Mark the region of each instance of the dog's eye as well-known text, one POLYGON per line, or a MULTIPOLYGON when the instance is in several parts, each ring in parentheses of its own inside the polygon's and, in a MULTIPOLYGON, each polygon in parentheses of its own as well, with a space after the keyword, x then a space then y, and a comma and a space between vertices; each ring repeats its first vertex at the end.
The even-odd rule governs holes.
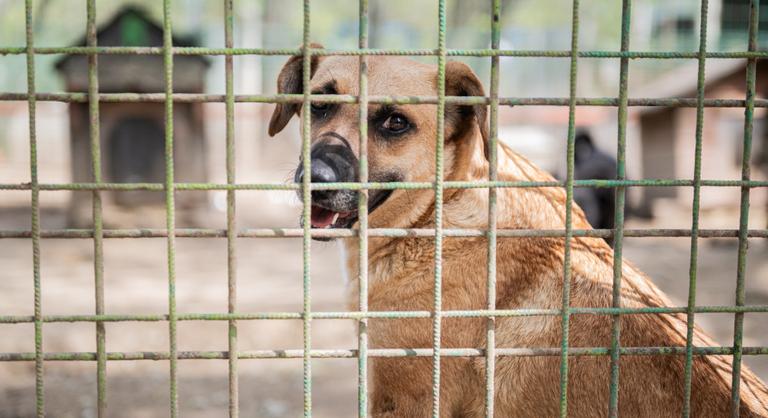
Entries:
POLYGON ((404 116, 397 114, 392 114, 384 120, 380 128, 389 134, 401 134, 405 132, 411 128, 411 124, 404 116))
POLYGON ((323 103, 313 102, 311 105, 311 111, 314 115, 319 116, 324 116, 326 113, 330 108, 330 103, 323 103))

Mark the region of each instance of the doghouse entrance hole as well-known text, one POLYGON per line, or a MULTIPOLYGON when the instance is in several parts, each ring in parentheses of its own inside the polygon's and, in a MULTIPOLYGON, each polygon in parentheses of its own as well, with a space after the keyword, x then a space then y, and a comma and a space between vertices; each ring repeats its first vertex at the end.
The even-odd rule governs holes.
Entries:
MULTIPOLYGON (((127 117, 119 121, 111 133, 109 143, 110 173, 113 181, 117 183, 162 183, 164 179, 164 131, 162 126, 154 120, 142 117, 127 117)), ((152 203, 162 203, 164 199, 163 193, 147 191, 115 192, 115 202, 122 205, 130 205, 152 203)))

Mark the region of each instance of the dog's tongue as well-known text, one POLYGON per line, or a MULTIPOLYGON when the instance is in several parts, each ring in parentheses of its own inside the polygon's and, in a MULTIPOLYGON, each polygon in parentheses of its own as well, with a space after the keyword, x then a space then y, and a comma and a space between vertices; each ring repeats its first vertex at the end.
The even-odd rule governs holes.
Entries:
POLYGON ((325 228, 332 224, 335 212, 316 206, 311 206, 311 227, 320 229, 325 228))

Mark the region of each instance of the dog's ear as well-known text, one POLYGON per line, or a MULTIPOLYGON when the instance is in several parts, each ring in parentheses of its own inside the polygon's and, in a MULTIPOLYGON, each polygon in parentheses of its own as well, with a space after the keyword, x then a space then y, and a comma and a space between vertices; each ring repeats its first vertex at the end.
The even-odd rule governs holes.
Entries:
MULTIPOLYGON (((469 66, 461 62, 451 61, 446 63, 446 81, 445 90, 447 96, 485 96, 483 85, 476 75, 469 66)), ((489 157, 487 114, 487 107, 485 104, 479 105, 459 105, 451 104, 446 107, 446 117, 455 120, 457 128, 456 134, 461 134, 473 123, 477 123, 483 140, 484 154, 487 160, 489 157)))
MULTIPOLYGON (((292 56, 284 65, 279 74, 277 81, 277 90, 279 94, 299 94, 303 93, 303 56, 292 56)), ((301 103, 277 103, 270 120, 268 131, 269 135, 273 136, 280 132, 288 123, 293 116, 298 114, 301 107, 301 103)), ((313 55, 311 59, 311 75, 313 75, 321 58, 320 56, 313 55)), ((310 44, 311 49, 323 49, 322 45, 315 43, 310 44)))

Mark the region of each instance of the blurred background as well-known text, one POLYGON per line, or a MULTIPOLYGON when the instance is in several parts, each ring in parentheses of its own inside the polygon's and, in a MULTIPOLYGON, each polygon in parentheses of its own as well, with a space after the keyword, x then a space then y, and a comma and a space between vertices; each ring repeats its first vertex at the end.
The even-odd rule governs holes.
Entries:
MULTIPOLYGON (((100 108, 104 177, 107 182, 163 182, 163 103, 102 103, 100 108)), ((628 117, 627 173, 631 179, 691 179, 693 174, 696 109, 632 107, 628 117)), ((165 239, 109 239, 104 242, 106 311, 112 314, 161 314, 167 311, 165 239)), ((243 312, 301 310, 301 239, 239 239, 238 244, 238 309, 243 312)), ((38 101, 37 118, 40 183, 90 182, 87 104, 38 101)), ((275 139, 265 135, 272 104, 237 103, 235 110, 237 182, 289 182, 299 156, 298 125, 295 121, 275 139)), ((174 109, 177 181, 225 183, 225 112, 223 103, 177 104, 174 109)), ((44 314, 89 314, 93 312, 93 243, 89 240, 44 239, 41 244, 42 302, 44 314)), ((227 312, 226 240, 178 238, 177 261, 178 312, 227 312)), ((500 139, 561 178, 564 174, 568 107, 520 106, 500 108, 500 139)), ((524 50, 569 50, 571 7, 569 0, 503 0, 501 48, 524 50)), ((302 405, 300 360, 248 360, 240 362, 241 406, 245 416, 278 417, 298 415, 302 405)), ((637 51, 697 51, 700 2, 643 0, 633 3, 631 49, 637 51)), ((109 415, 119 417, 151 417, 167 415, 168 362, 128 361, 108 363, 109 415)), ((376 48, 434 48, 437 43, 437 2, 433 0, 370 0, 370 46, 376 48)), ((301 43, 302 4, 300 0, 235 1, 235 48, 295 48, 301 43)), ((162 4, 155 0, 98 0, 99 45, 161 46, 162 4)), ((681 307, 687 299, 690 238, 625 238, 625 257, 641 267, 681 307)), ((702 178, 737 181, 741 176, 744 111, 739 108, 707 108, 704 120, 702 178)), ((48 362, 45 368, 46 408, 56 417, 95 417, 95 362, 48 362)), ((195 418, 227 415, 227 361, 212 360, 179 361, 181 414, 195 418)), ((568 97, 568 58, 506 58, 501 58, 501 97, 568 97)), ((629 98, 696 97, 697 61, 681 59, 630 60, 629 98)), ((632 188, 628 191, 627 228, 691 228, 691 188, 632 188)), ((30 240, 0 239, 0 315, 31 315, 33 310, 32 258, 30 240)), ((735 301, 737 239, 701 239, 697 304, 728 305, 735 301)), ((353 416, 356 406, 356 359, 313 360, 315 417, 353 416)), ((34 34, 37 47, 84 46, 86 0, 37 0, 34 7, 34 34)), ((0 100, 0 183, 16 184, 30 181, 27 102, 0 100)), ((99 89, 107 93, 150 93, 163 91, 162 56, 100 56, 99 89)), ((587 151, 576 170, 591 179, 604 174, 590 168, 611 166, 616 151, 617 109, 610 107, 578 107, 575 119, 587 151)), ((223 4, 214 0, 175 0, 172 7, 175 45, 224 47, 223 4)), ((291 191, 238 191, 237 200, 238 228, 297 227, 300 205, 291 191)), ((358 32, 357 0, 313 0, 312 5, 312 40, 332 49, 356 48, 358 32)), ((165 223, 162 192, 105 193, 105 228, 163 228, 165 223)), ((449 49, 490 48, 490 1, 447 0, 449 49)), ((312 242, 313 310, 346 310, 345 289, 336 244, 312 242)), ((708 45, 709 51, 744 51, 747 44, 748 0, 709 0, 708 45)), ((621 1, 581 0, 580 50, 619 50, 621 1)), ((0 417, 34 416, 34 363, 0 363, 0 417)), ((85 56, 36 55, 37 92, 87 92, 85 56)), ((175 57, 175 92, 224 94, 224 57, 175 57)), ((40 193, 43 229, 91 227, 90 195, 60 191, 40 193)), ((226 193, 179 191, 177 228, 225 228, 226 193)), ((240 350, 301 348, 301 324, 297 321, 240 321, 240 350)), ((107 351, 162 351, 168 348, 167 323, 107 323, 107 351)), ((276 76, 286 57, 234 56, 235 94, 274 94, 276 76)), ((618 97, 619 59, 583 58, 578 61, 578 97, 618 97)), ((703 187, 701 197, 701 228, 738 228, 740 188, 703 187)), ((706 97, 744 99, 747 60, 711 59, 707 60, 706 97)), ((95 351, 95 326, 89 323, 51 323, 44 326, 45 351, 95 351)), ((227 323, 185 321, 179 324, 179 350, 227 350, 227 323)), ((751 239, 747 265, 747 304, 768 304, 768 242, 751 239)), ((1 191, 0 196, 0 230, 30 229, 29 191, 1 191)), ((313 343, 316 348, 355 348, 355 326, 351 321, 314 320, 313 343)), ((0 0, 0 47, 25 45, 24 1, 0 0)), ((765 108, 755 109, 752 179, 768 177, 768 133, 765 108)), ((0 55, 0 93, 26 93, 25 55, 0 55)), ((0 352, 34 352, 33 324, 0 325, 0 352)), ((733 314, 698 314, 695 319, 713 334, 719 344, 732 345, 733 314)), ((766 229, 768 202, 766 187, 751 190, 750 229, 766 229)), ((764 314, 746 314, 744 346, 768 345, 764 314)), ((485 84, 489 86, 490 58, 465 58, 485 84)), ((758 62, 758 98, 768 98, 768 65, 758 62)), ((743 361, 768 380, 768 359, 748 355, 743 361)), ((768 38, 768 1, 761 1, 760 49, 768 38)), ((587 191, 583 205, 600 200, 587 191)), ((597 203, 597 213, 613 213, 597 203)))

